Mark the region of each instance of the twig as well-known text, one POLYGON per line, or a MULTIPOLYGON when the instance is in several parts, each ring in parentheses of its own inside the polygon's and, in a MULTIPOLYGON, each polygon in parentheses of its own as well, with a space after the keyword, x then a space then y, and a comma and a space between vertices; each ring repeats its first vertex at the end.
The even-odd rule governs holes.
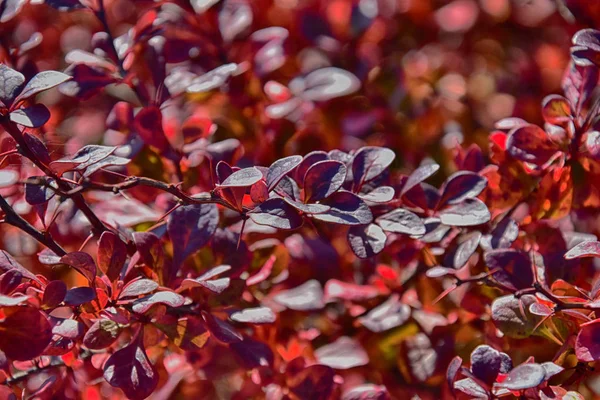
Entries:
POLYGON ((44 233, 38 230, 14 211, 14 209, 8 204, 4 198, 0 194, 0 208, 4 211, 5 215, 4 221, 9 224, 18 228, 25 232, 60 256, 67 254, 67 252, 56 242, 54 240, 48 232, 44 233))

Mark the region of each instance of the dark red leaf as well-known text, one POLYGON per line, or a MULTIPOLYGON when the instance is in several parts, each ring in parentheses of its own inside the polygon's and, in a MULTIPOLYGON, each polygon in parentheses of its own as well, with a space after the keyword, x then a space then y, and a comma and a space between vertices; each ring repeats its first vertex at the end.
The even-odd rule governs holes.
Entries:
POLYGON ((55 280, 50 282, 49 282, 44 291, 43 299, 42 301, 44 306, 48 308, 53 308, 57 306, 62 303, 65 298, 67 292, 67 288, 64 282, 59 280, 55 280))
POLYGON ((98 267, 108 278, 112 282, 118 279, 120 275, 127 257, 127 248, 125 244, 118 236, 111 232, 107 231, 101 235, 98 245, 97 258, 98 267))
POLYGON ((96 275, 96 265, 92 257, 87 253, 80 251, 69 253, 61 258, 61 263, 65 264, 73 268, 87 278, 89 282, 93 285, 96 275))
POLYGON ((384 231, 377 224, 370 224, 365 226, 352 226, 348 231, 348 242, 354 253, 360 258, 364 259, 372 257, 380 253, 384 249, 387 237, 384 231))
POLYGON ((109 384, 122 390, 129 399, 143 399, 149 396, 155 389, 158 383, 158 374, 145 352, 142 339, 143 335, 140 331, 130 344, 117 351, 111 355, 104 365, 104 377, 109 384))
POLYGON ((371 223, 373 219, 372 212, 365 202, 358 196, 348 191, 340 190, 331 195, 321 203, 332 207, 326 212, 312 215, 312 218, 322 221, 332 223, 346 225, 365 225, 371 223))
POLYGON ((439 208, 443 207, 448 204, 456 204, 461 202, 466 199, 470 199, 475 197, 481 193, 485 188, 487 184, 487 179, 475 173, 468 171, 458 171, 449 177, 444 185, 440 199, 438 203, 439 208))
POLYGON ((491 218, 490 213, 485 203, 476 198, 468 199, 458 204, 449 207, 439 212, 439 216, 443 224, 454 226, 470 226, 479 225, 488 222, 491 218))
POLYGON ((89 287, 75 287, 67 291, 64 301, 65 304, 72 306, 78 306, 90 302, 96 298, 96 292, 93 288, 89 287))
POLYGON ((316 162, 306 171, 303 184, 304 192, 304 198, 305 202, 314 202, 326 198, 338 190, 344 183, 346 176, 346 167, 342 162, 331 160, 316 162))
POLYGON ((388 213, 378 217, 375 222, 384 230, 389 232, 420 236, 426 233, 425 227, 421 219, 415 214, 403 208, 398 208, 388 213))
POLYGON ((203 310, 202 315, 208 329, 213 337, 222 343, 229 344, 237 342, 241 342, 243 339, 241 334, 236 331, 234 327, 227 322, 220 319, 204 311, 203 310))
POLYGON ((250 211, 248 215, 254 222, 260 225, 265 225, 280 229, 290 230, 299 228, 303 223, 303 219, 294 208, 282 199, 280 198, 271 198, 250 211))
POLYGON ((283 158, 273 162, 269 168, 266 177, 267 188, 269 192, 273 190, 281 180, 285 176, 287 175, 297 167, 302 161, 302 157, 296 155, 283 158))
POLYGON ((5 353, 7 357, 13 360, 29 360, 40 355, 48 345, 52 337, 52 328, 45 315, 36 309, 31 307, 5 307, 2 309, 4 316, 0 321, 0 349, 5 353))
POLYGON ((38 128, 42 126, 49 120, 51 115, 50 112, 46 106, 42 104, 34 104, 34 105, 27 107, 15 110, 10 113, 10 119, 11 121, 29 128, 38 128))
POLYGON ((106 348, 113 344, 117 339, 122 329, 118 323, 112 320, 104 318, 96 320, 86 333, 83 339, 83 344, 88 348, 94 350, 98 350, 106 348))
POLYGON ((154 106, 150 106, 142 109, 134 118, 134 128, 143 140, 147 144, 156 148, 162 152, 166 151, 170 148, 170 144, 167 139, 163 130, 162 124, 163 122, 163 117, 160 109, 154 106))
POLYGON ((200 204, 198 205, 189 205, 180 207, 170 214, 167 226, 167 231, 173 244, 173 268, 171 272, 171 279, 173 278, 180 265, 187 257, 206 245, 216 230, 219 220, 218 208, 213 204, 200 204))
POLYGON ((13 258, 9 253, 4 250, 0 250, 0 271, 6 272, 12 270, 16 270, 24 277, 32 280, 42 285, 42 283, 35 275, 26 269, 13 258))
POLYGON ((360 149, 355 155, 352 164, 352 172, 355 186, 359 187, 363 184, 375 178, 384 172, 395 159, 395 154, 392 150, 385 148, 368 146, 360 149))

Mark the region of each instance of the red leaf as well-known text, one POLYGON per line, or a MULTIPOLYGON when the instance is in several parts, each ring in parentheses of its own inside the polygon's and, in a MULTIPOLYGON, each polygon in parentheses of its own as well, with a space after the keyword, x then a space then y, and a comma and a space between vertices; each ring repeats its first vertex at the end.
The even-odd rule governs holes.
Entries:
POLYGON ((48 320, 44 314, 36 309, 31 307, 18 307, 6 307, 2 309, 4 316, 0 321, 0 349, 5 353, 8 358, 15 360, 29 360, 40 355, 48 345, 52 338, 52 328, 48 320))
POLYGON ((72 252, 62 257, 61 258, 61 263, 68 265, 76 270, 80 273, 87 278, 91 285, 94 285, 94 281, 96 276, 96 265, 92 257, 88 254, 84 252, 78 251, 76 252, 72 252))

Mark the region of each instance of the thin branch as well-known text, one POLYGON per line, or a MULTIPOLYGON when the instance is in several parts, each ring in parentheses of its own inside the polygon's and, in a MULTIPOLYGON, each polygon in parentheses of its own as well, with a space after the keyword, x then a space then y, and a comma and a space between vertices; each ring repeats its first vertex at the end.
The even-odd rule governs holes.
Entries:
MULTIPOLYGON (((20 153, 31 161, 48 176, 54 179, 61 191, 67 191, 71 190, 71 185, 65 181, 46 165, 38 159, 36 155, 29 147, 27 143, 24 139, 21 131, 16 124, 10 121, 6 118, 2 118, 1 125, 13 138, 18 144, 20 153)), ((77 194, 71 197, 76 206, 86 217, 92 226, 93 231, 97 235, 110 230, 95 214, 91 209, 81 194, 77 194)))
POLYGON ((18 228, 25 232, 42 244, 50 249, 60 257, 68 253, 56 242, 54 240, 48 232, 45 233, 40 231, 34 227, 27 221, 17 214, 12 207, 8 204, 4 198, 0 194, 0 208, 4 211, 5 215, 4 221, 9 224, 18 228))
MULTIPOLYGON (((123 191, 138 186, 145 186, 154 188, 171 194, 176 197, 184 204, 218 204, 231 209, 235 210, 230 204, 225 201, 218 195, 213 192, 206 192, 195 195, 190 195, 186 193, 173 184, 169 184, 149 178, 132 176, 122 182, 114 184, 110 184, 88 181, 83 182, 78 186, 65 191, 53 189, 60 195, 66 197, 71 197, 82 193, 88 190, 95 190, 107 192, 111 192, 117 194, 123 191)), ((33 177, 22 181, 25 183, 37 185, 47 185, 46 181, 42 179, 33 177)))
MULTIPOLYGON (((33 375, 43 371, 57 367, 61 367, 66 366, 65 362, 61 358, 57 358, 46 365, 41 367, 36 367, 16 373, 6 380, 5 384, 9 386, 17 384, 33 375)), ((94 354, 91 352, 86 350, 82 350, 79 360, 85 360, 90 358, 94 354)))

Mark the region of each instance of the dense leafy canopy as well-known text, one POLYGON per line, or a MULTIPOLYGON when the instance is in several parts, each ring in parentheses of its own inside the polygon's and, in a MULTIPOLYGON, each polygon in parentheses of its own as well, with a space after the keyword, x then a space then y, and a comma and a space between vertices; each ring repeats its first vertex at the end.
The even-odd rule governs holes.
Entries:
POLYGON ((31 399, 143 398, 304 400, 427 399, 600 399, 600 275, 597 270, 600 199, 600 7, 593 1, 428 0, 408 1, 382 0, 179 0, 157 1, 107 0, 0 0, 0 384, 0 398, 31 399))

